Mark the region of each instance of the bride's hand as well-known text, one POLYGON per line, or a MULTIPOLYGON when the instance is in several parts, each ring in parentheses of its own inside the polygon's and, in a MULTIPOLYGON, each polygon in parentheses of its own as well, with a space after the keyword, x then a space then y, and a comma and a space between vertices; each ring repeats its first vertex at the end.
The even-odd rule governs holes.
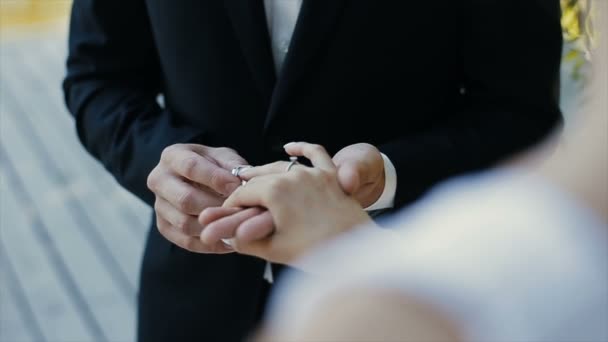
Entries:
MULTIPOLYGON (((275 230, 273 234, 265 238, 256 240, 239 239, 239 230, 247 227, 238 227, 232 244, 237 252, 256 256, 274 262, 288 264, 314 246, 356 226, 372 221, 357 201, 344 193, 338 182, 337 169, 331 158, 322 146, 306 143, 292 143, 285 147, 289 155, 305 157, 311 161, 312 167, 296 164, 287 171, 288 162, 279 162, 249 169, 243 171, 243 177, 252 177, 249 182, 235 191, 224 203, 223 211, 238 211, 234 208, 252 208, 241 212, 245 216, 252 216, 260 214, 262 208, 267 209, 274 222, 275 230)), ((200 238, 207 238, 215 234, 212 223, 204 231, 200 238)), ((214 216, 209 212, 203 212, 201 216, 214 216)))

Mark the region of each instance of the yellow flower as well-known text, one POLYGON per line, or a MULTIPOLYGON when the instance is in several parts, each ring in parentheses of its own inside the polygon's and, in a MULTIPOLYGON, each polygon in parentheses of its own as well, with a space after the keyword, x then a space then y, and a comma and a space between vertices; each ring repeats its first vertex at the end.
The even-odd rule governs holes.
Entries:
POLYGON ((582 69, 591 59, 591 50, 595 45, 595 33, 593 29, 593 16, 594 12, 592 6, 594 0, 560 0, 562 14, 561 21, 562 31, 567 50, 565 53, 563 61, 572 64, 571 75, 574 80, 580 80, 583 78, 582 69))
POLYGON ((569 42, 580 38, 581 36, 582 28, 580 22, 581 5, 578 1, 562 0, 561 1, 562 14, 561 23, 565 40, 569 42))
POLYGON ((592 24, 594 12, 592 8, 593 1, 589 0, 560 0, 562 15, 561 22, 563 35, 566 42, 576 42, 580 41, 582 44, 578 46, 585 50, 583 52, 588 53, 591 47, 595 45, 595 32, 592 24))

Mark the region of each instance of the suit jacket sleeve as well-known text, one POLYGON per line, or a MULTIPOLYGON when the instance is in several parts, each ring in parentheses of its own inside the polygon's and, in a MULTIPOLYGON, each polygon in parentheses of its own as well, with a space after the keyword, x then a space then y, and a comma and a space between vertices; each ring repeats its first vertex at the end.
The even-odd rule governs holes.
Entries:
POLYGON ((562 121, 559 106, 559 76, 562 46, 559 2, 547 0, 522 1, 476 0, 462 2, 469 4, 470 8, 463 8, 465 14, 461 28, 454 28, 462 33, 460 60, 462 68, 463 103, 453 113, 446 113, 444 120, 415 136, 395 140, 379 147, 392 161, 397 171, 397 191, 395 197, 395 205, 400 206, 416 198, 435 183, 450 176, 487 167, 511 154, 518 152, 540 141, 562 121))
POLYGON ((114 176, 120 184, 148 204, 153 204, 154 196, 146 187, 147 176, 156 164, 163 149, 171 144, 196 140, 202 131, 179 123, 170 112, 161 108, 156 100, 161 88, 161 73, 145 6, 143 1, 101 0, 75 0, 73 4, 69 42, 69 55, 67 63, 67 75, 63 85, 67 107, 75 118, 79 138, 88 151, 101 162, 114 176))

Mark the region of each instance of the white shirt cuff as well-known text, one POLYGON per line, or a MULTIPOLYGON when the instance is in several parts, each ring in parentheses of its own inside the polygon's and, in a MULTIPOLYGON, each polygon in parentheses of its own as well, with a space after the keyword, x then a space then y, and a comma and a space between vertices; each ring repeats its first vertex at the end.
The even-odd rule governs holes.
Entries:
POLYGON ((265 267, 263 277, 267 282, 271 284, 274 283, 274 277, 271 263, 267 261, 265 265, 265 267))
POLYGON ((376 202, 364 209, 368 211, 390 208, 394 207, 394 200, 396 192, 397 182, 397 177, 396 170, 394 166, 390 160, 385 154, 381 153, 384 162, 385 184, 383 192, 376 202))

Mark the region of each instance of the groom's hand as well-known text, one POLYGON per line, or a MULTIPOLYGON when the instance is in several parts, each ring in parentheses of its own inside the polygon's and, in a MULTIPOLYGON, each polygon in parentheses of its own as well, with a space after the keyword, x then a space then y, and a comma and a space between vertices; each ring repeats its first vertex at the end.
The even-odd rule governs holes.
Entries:
POLYGON ((365 143, 359 143, 347 146, 334 155, 333 160, 338 169, 338 180, 343 190, 357 200, 363 208, 369 207, 379 199, 384 190, 385 182, 385 178, 384 161, 380 152, 375 146, 365 143))
POLYGON ((247 162, 233 150, 226 148, 214 148, 201 145, 189 144, 178 144, 167 147, 163 152, 159 162, 148 177, 148 187, 156 195, 155 210, 157 225, 160 233, 167 239, 178 246, 193 252, 204 253, 227 253, 232 251, 220 242, 210 245, 204 244, 199 238, 200 233, 203 228, 197 220, 198 215, 206 208, 222 205, 226 197, 232 193, 240 184, 240 180, 229 171, 237 165, 243 165, 247 162))

